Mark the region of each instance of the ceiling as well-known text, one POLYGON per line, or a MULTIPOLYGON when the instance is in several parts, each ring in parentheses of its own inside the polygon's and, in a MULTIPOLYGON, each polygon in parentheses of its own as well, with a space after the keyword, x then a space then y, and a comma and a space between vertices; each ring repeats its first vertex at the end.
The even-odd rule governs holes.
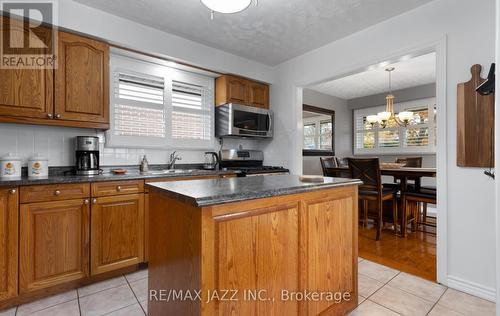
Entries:
POLYGON ((390 66, 396 67, 392 74, 392 90, 399 90, 436 82, 436 67, 435 63, 436 57, 435 53, 430 53, 388 65, 383 64, 370 70, 316 85, 308 88, 309 89, 348 100, 361 97, 388 92, 388 73, 384 70, 390 66))
POLYGON ((259 0, 257 6, 251 6, 243 12, 234 14, 216 14, 214 20, 210 20, 209 10, 198 0, 75 0, 81 3, 145 25, 195 41, 244 57, 270 65, 275 65, 336 40, 431 1, 432 0, 259 0))

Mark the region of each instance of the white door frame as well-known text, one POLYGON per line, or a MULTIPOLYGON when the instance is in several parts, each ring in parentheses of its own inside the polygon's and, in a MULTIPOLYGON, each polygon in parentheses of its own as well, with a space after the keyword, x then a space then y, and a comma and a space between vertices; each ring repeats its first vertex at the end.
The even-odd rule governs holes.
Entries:
POLYGON ((447 82, 446 74, 447 42, 447 36, 443 35, 435 40, 408 48, 391 52, 386 56, 361 65, 352 65, 347 67, 342 71, 335 71, 329 77, 316 80, 312 82, 301 82, 295 84, 295 102, 296 116, 300 121, 302 117, 302 106, 303 102, 302 93, 302 89, 310 86, 344 77, 353 74, 365 71, 375 66, 382 67, 388 63, 394 63, 401 60, 403 56, 407 58, 421 55, 432 52, 436 52, 436 93, 437 115, 437 147, 436 151, 437 167, 437 177, 436 181, 438 190, 437 203, 438 214, 437 215, 437 282, 446 285, 448 284, 447 275, 447 222, 448 200, 447 171, 447 82))
MULTIPOLYGON (((500 182, 497 177, 495 182, 496 200, 495 208, 496 212, 496 303, 496 315, 500 316, 500 240, 500 182)), ((495 166, 500 166, 500 113, 499 109, 500 103, 500 99, 496 96, 495 111, 495 166)), ((500 61, 500 0, 496 0, 496 60, 497 68, 500 61)), ((496 91, 500 91, 500 82, 497 75, 496 84, 496 91)), ((496 177, 500 176, 498 173, 496 177)))

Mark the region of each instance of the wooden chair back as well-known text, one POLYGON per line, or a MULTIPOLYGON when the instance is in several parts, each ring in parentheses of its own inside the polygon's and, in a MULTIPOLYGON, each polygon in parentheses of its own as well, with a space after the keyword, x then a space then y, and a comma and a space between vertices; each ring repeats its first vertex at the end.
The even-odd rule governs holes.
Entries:
POLYGON ((380 195, 382 192, 382 183, 381 176, 380 163, 379 158, 348 158, 348 163, 351 177, 356 179, 360 179, 364 184, 359 187, 360 191, 377 191, 380 195))
MULTIPOLYGON (((398 158, 396 159, 396 163, 405 163, 405 167, 419 168, 423 167, 422 166, 423 157, 408 157, 404 158, 398 158)), ((413 181, 414 181, 417 186, 420 186, 421 178, 417 177, 409 177, 408 180, 413 181)))
POLYGON ((338 166, 336 157, 332 156, 334 157, 320 157, 320 160, 324 176, 333 177, 337 177, 337 172, 331 169, 339 167, 338 166))

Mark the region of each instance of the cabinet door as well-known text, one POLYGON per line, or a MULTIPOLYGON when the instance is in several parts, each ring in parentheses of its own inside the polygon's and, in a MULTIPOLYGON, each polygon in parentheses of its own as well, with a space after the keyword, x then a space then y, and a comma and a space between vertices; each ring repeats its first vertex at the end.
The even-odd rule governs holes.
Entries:
POLYGON ((303 287, 314 292, 322 292, 333 289, 341 293, 350 293, 351 299, 336 304, 330 301, 305 301, 302 307, 301 315, 345 315, 356 307, 357 300, 353 297, 357 297, 357 224, 357 195, 334 193, 329 197, 304 201, 301 207, 301 240, 303 252, 300 254, 303 259, 300 272, 303 277, 303 287))
MULTIPOLYGON (((49 114, 52 115, 53 109, 53 69, 6 69, 0 68, 0 116, 24 117, 29 118, 47 118, 49 114)), ((26 37, 31 41, 40 40, 36 37, 43 38, 44 41, 50 41, 52 37, 52 32, 48 29, 42 29, 35 35, 22 26, 22 22, 18 22, 4 17, 0 17, 1 31, 1 38, 16 42, 23 43, 26 37)))
POLYGON ((232 77, 227 77, 227 93, 228 103, 234 102, 235 103, 248 104, 249 100, 249 88, 248 81, 243 79, 232 77))
POLYGON ((91 274, 94 275, 122 268, 128 266, 143 262, 144 250, 144 194, 132 194, 128 195, 101 197, 93 200, 91 215, 91 274))
MULTIPOLYGON (((278 204, 273 207, 248 210, 242 209, 238 216, 229 217, 220 216, 220 220, 216 219, 214 240, 216 241, 214 262, 217 276, 216 289, 238 289, 242 291, 248 289, 266 290, 266 298, 280 298, 280 290, 298 291, 300 284, 299 265, 299 212, 297 202, 287 204, 278 204)), ((273 301, 264 301, 246 300, 240 295, 238 301, 219 301, 217 315, 228 315, 237 311, 241 315, 299 315, 299 310, 298 302, 285 301, 277 299, 273 301)))
POLYGON ((0 273, 0 301, 6 299, 17 296, 18 286, 18 196, 17 189, 0 188, 0 273))
POLYGON ((269 109, 269 86, 265 84, 257 83, 252 83, 254 82, 250 83, 250 103, 252 106, 269 109))
POLYGON ((58 33, 58 53, 59 63, 55 73, 55 119, 89 122, 109 123, 109 48, 107 44, 86 38, 63 32, 58 33))
POLYGON ((20 206, 20 292, 23 293, 87 277, 89 273, 89 218, 90 214, 89 201, 84 199, 26 204, 20 206))

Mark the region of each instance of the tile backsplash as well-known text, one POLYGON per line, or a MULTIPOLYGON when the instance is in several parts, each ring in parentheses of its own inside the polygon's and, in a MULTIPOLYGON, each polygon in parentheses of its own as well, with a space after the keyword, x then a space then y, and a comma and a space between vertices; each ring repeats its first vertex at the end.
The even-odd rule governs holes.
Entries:
MULTIPOLYGON (((4 124, 0 123, 0 156, 4 156, 10 152, 23 159, 23 165, 27 165, 27 160, 36 153, 40 153, 43 156, 49 158, 49 166, 73 166, 75 157, 75 136, 95 136, 100 137, 100 166, 117 165, 138 165, 143 155, 147 155, 148 161, 152 164, 163 164, 167 162, 169 155, 174 149, 115 148, 106 147, 104 143, 105 137, 105 133, 97 130, 61 127, 27 125, 13 124, 4 124)), ((194 163, 202 163, 204 158, 204 151, 219 151, 217 146, 209 150, 178 150, 183 159, 179 163, 185 164, 194 163)), ((249 149, 255 149, 258 145, 257 141, 248 140, 226 139, 224 142, 224 148, 231 148, 236 147, 240 144, 249 149)))

